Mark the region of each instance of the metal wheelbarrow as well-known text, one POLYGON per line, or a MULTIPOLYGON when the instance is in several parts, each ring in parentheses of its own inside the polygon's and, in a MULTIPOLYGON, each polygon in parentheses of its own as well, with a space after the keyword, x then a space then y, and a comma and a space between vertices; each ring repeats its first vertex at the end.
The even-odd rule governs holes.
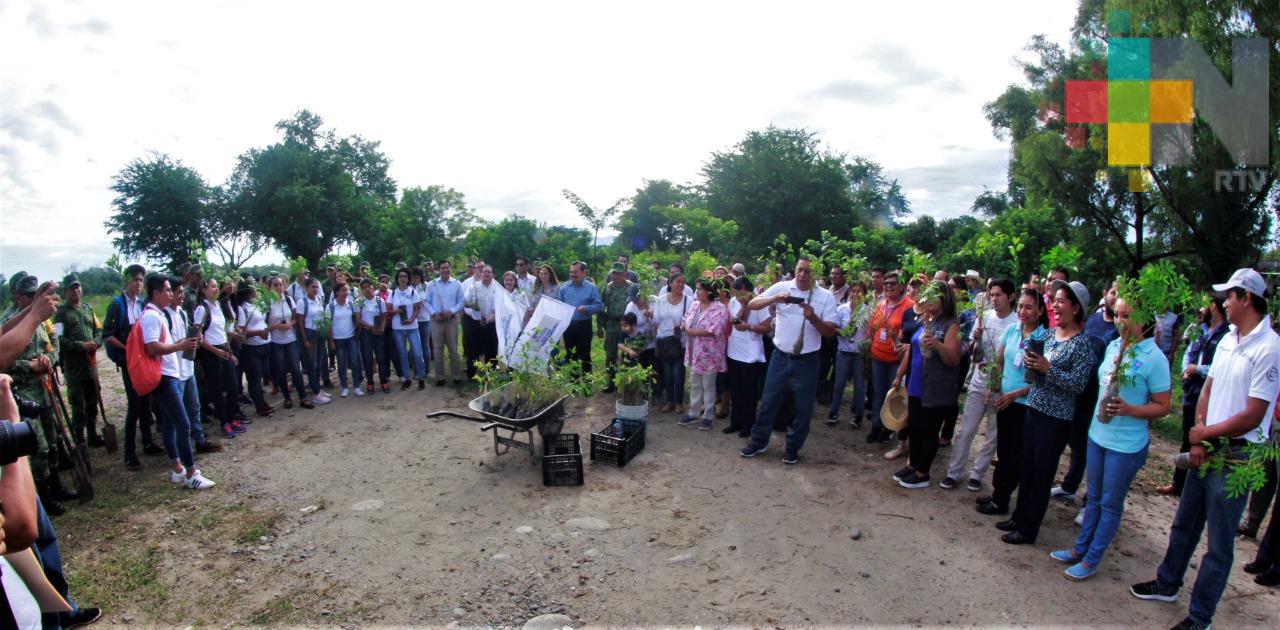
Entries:
POLYGON ((536 448, 531 432, 535 427, 542 439, 559 434, 564 424, 564 402, 569 396, 562 396, 549 404, 536 414, 523 418, 508 418, 495 410, 504 399, 509 383, 471 400, 468 404, 470 410, 481 415, 477 417, 447 410, 428 413, 426 418, 454 417, 481 423, 481 432, 493 431, 495 455, 503 455, 513 448, 529 451, 531 464, 537 464, 540 452, 536 448))

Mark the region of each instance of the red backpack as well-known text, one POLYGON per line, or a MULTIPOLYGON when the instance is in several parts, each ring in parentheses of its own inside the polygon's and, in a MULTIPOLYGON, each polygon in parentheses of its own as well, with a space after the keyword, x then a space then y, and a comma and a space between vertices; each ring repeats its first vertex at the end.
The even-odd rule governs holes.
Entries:
MULTIPOLYGON (((126 365, 132 386, 137 394, 141 396, 147 395, 157 388, 161 380, 161 359, 150 355, 146 352, 141 325, 142 317, 140 316, 133 326, 126 343, 126 365)), ((166 333, 165 326, 161 326, 160 341, 166 343, 166 333)))

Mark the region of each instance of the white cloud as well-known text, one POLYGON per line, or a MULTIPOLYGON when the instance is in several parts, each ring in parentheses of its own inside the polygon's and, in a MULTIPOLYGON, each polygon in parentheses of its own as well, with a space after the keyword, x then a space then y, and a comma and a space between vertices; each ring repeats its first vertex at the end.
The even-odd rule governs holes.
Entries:
POLYGON ((497 218, 514 211, 550 223, 582 223, 558 191, 568 187, 593 204, 608 205, 649 179, 696 180, 708 155, 769 124, 808 126, 833 149, 875 159, 916 194, 917 210, 949 215, 963 212, 982 185, 1003 185, 1003 143, 993 139, 980 107, 1021 76, 1010 61, 1036 32, 1064 42, 1076 8, 1071 0, 1025 9, 1025 4, 1006 0, 982 6, 937 1, 914 5, 800 2, 488 3, 331 2, 98 3, 87 16, 83 4, 13 3, 0 12, 0 55, 21 61, 0 68, 0 273, 27 267, 50 277, 72 262, 96 264, 111 247, 102 223, 111 210, 110 178, 129 161, 153 150, 171 153, 215 183, 225 179, 242 151, 275 141, 274 122, 305 106, 342 132, 380 140, 401 187, 439 184, 459 189, 484 217, 497 218), (52 242, 47 254, 29 244, 52 242))

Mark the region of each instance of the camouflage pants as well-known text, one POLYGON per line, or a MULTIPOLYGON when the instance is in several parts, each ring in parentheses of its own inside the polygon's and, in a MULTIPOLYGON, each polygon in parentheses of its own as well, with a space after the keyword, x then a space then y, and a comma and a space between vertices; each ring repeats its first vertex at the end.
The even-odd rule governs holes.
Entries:
POLYGON ((603 340, 604 348, 606 372, 610 378, 610 385, 612 385, 612 378, 615 373, 619 353, 618 346, 620 341, 621 333, 620 325, 606 324, 605 332, 603 340))
POLYGON ((87 427, 90 432, 94 431, 98 409, 96 384, 92 377, 77 377, 67 376, 67 401, 71 415, 70 426, 74 434, 83 430, 87 427))

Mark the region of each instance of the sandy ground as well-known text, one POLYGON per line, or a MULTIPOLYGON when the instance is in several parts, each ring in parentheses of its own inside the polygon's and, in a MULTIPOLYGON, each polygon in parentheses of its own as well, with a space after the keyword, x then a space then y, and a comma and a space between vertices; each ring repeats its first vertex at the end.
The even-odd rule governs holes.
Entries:
MULTIPOLYGON (((1054 502, 1035 546, 1001 544, 992 518, 973 511, 974 494, 963 489, 904 490, 889 479, 901 462, 885 462, 859 431, 816 423, 797 467, 782 465, 779 433, 765 455, 747 461, 735 454, 743 440, 722 433, 677 426, 671 413, 651 416, 646 450, 624 468, 586 461, 586 486, 546 488, 524 452, 495 457, 490 436, 478 424, 457 419, 427 420, 427 411, 465 407, 465 397, 429 384, 428 390, 335 401, 313 411, 295 409, 255 423, 223 453, 202 458, 200 467, 219 487, 200 494, 164 487, 162 458, 149 458, 144 473, 128 473, 116 460, 95 454, 102 494, 159 488, 159 499, 121 510, 110 528, 69 515, 59 520, 68 571, 100 571, 129 545, 142 545, 156 561, 150 596, 115 586, 120 601, 104 620, 114 624, 300 624, 518 625, 540 613, 564 613, 580 625, 825 626, 832 625, 1169 627, 1185 616, 1189 586, 1176 605, 1135 600, 1127 585, 1155 577, 1176 502, 1151 491, 1172 448, 1160 442, 1130 497, 1123 525, 1098 577, 1083 583, 1069 582, 1046 553, 1073 542, 1075 509, 1054 502), (233 532, 233 514, 267 515, 255 540, 233 532)), ((1273 627, 1280 608, 1280 591, 1256 586, 1240 568, 1256 551, 1256 542, 1240 541, 1232 576, 1215 621, 1221 627, 1273 627)), ((612 417, 612 396, 570 401, 565 430, 583 438, 612 417)))

